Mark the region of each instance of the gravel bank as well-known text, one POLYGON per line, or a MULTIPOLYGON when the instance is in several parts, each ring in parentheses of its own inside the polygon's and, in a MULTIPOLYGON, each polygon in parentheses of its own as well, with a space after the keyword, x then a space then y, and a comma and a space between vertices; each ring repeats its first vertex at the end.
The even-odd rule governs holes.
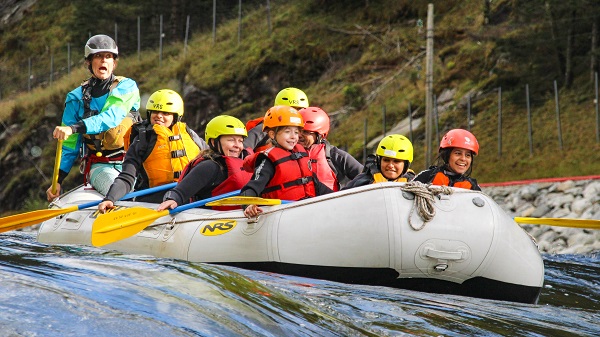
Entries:
MULTIPOLYGON (((544 182, 522 185, 483 187, 483 192, 490 196, 510 215, 514 217, 536 217, 593 219, 600 221, 600 180, 568 180, 559 182, 544 182)), ((586 254, 600 251, 600 230, 540 225, 522 225, 537 241, 540 252, 555 254, 586 254)))

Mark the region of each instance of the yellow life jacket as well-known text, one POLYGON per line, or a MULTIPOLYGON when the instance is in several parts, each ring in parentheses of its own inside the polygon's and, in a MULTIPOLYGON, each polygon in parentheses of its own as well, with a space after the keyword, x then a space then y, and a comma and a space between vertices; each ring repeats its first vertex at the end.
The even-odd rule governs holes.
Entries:
POLYGON ((374 180, 373 183, 390 182, 405 182, 409 181, 405 178, 401 176, 393 181, 386 178, 379 172, 373 175, 374 180))
POLYGON ((144 161, 143 166, 148 177, 150 187, 156 186, 178 181, 182 171, 189 161, 197 157, 201 151, 187 131, 185 123, 177 122, 172 127, 172 129, 159 125, 153 125, 153 129, 157 136, 156 142, 148 158, 144 161))

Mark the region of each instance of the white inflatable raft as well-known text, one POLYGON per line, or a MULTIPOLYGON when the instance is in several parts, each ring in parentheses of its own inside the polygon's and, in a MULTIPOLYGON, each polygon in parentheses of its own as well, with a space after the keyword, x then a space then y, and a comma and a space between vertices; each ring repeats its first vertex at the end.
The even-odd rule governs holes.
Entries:
MULTIPOLYGON (((246 219, 241 211, 218 211, 196 208, 160 218, 140 233, 126 239, 109 244, 105 248, 130 253, 234 266, 249 269, 359 284, 386 286, 432 292, 529 303, 536 303, 544 280, 544 264, 535 243, 492 199, 483 193, 461 189, 445 188, 450 194, 432 194, 436 187, 414 191, 411 183, 383 183, 360 187, 302 201, 274 206, 264 206, 265 213, 257 219, 246 219), (432 219, 426 223, 421 217, 434 212, 432 219), (425 203, 427 196, 434 202, 425 203)), ((39 229, 38 240, 43 243, 91 245, 92 224, 98 215, 95 209, 82 209, 44 222, 39 229)), ((64 196, 57 205, 63 207, 101 199, 100 195, 92 190, 80 189, 64 196)), ((122 207, 142 206, 154 209, 157 205, 132 202, 117 202, 122 207)))

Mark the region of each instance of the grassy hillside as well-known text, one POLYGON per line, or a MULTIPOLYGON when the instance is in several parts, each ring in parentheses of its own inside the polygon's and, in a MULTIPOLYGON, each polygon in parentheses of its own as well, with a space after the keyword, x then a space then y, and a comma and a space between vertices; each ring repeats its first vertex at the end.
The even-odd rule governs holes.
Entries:
MULTIPOLYGON (((237 40, 237 20, 220 23, 215 44, 210 31, 193 34, 185 58, 181 42, 166 43, 160 67, 156 50, 146 50, 138 62, 137 56, 122 57, 116 73, 136 79, 145 97, 157 89, 168 87, 184 93, 186 101, 186 121, 201 134, 207 121, 219 114, 230 114, 245 120, 264 114, 281 88, 293 85, 306 91, 312 105, 321 107, 332 115, 330 141, 362 160, 364 137, 364 120, 368 121, 367 137, 370 141, 383 133, 382 109, 386 109, 386 131, 407 118, 409 103, 415 120, 423 117, 425 110, 425 59, 427 2, 422 1, 311 1, 271 2, 272 34, 268 34, 265 8, 254 9, 243 18, 244 33, 240 45, 237 40)), ((520 179, 595 174, 600 172, 600 147, 595 138, 594 90, 583 53, 577 56, 574 83, 567 88, 549 60, 540 56, 550 53, 540 37, 547 30, 542 19, 530 13, 525 17, 511 7, 518 2, 505 0, 493 1, 488 12, 483 1, 435 1, 434 93, 441 98, 450 91, 455 94, 439 105, 439 132, 467 125, 465 96, 472 95, 473 132, 481 143, 480 155, 476 159, 473 175, 482 183, 520 179), (553 86, 553 79, 559 79, 563 150, 559 149, 553 86), (525 83, 530 86, 534 150, 533 156, 529 154, 528 125, 525 101, 525 83), (498 153, 498 87, 502 89, 502 154, 498 153)), ((34 166, 41 168, 48 179, 52 174, 55 146, 50 134, 53 126, 59 124, 65 94, 89 75, 81 68, 47 86, 35 88, 31 93, 3 93, 0 105, 0 117, 13 132, 0 131, 0 166, 3 184, 0 188, 0 199, 5 200, 16 193, 22 197, 5 204, 3 210, 41 207, 48 180, 43 179, 34 166), (34 145, 43 149, 41 157, 33 157, 27 153, 34 145)), ((2 39, 13 41, 19 36, 35 36, 56 44, 78 18, 68 15, 77 12, 72 6, 63 18, 50 22, 55 26, 49 34, 43 34, 49 2, 38 1, 20 22, 4 29, 2 39)), ((414 132, 415 160, 412 168, 417 172, 425 167, 424 127, 422 123, 414 132)), ((1 56, 0 67, 14 65, 23 54, 14 52, 1 56)), ((82 182, 75 168, 64 185, 68 189, 82 182)))

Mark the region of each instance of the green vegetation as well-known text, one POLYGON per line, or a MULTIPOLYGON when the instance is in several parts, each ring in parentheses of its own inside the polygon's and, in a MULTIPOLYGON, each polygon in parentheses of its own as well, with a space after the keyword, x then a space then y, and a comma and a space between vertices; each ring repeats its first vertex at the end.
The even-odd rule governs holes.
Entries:
MULTIPOLYGON (((135 27, 136 17, 141 16, 147 30, 161 13, 173 15, 162 2, 133 0, 114 6, 118 17, 91 15, 89 9, 101 5, 99 1, 72 1, 69 6, 56 8, 54 2, 38 0, 19 22, 3 27, 0 39, 0 118, 8 125, 18 125, 19 133, 0 139, 0 172, 18 171, 15 177, 1 179, 11 184, 0 186, 0 197, 4 200, 15 191, 15 181, 31 180, 21 186, 20 195, 34 195, 41 199, 48 182, 26 170, 34 161, 50 178, 55 143, 51 138, 52 127, 59 123, 65 94, 89 75, 77 57, 70 75, 36 87, 29 93, 23 92, 23 61, 35 55, 33 66, 36 73, 46 72, 50 53, 71 42, 74 55, 80 55, 89 32, 113 35, 115 19, 126 33, 119 33, 119 45, 122 51, 117 73, 136 79, 144 96, 159 88, 169 87, 181 92, 193 89, 203 94, 187 98, 185 120, 201 134, 207 121, 216 114, 230 114, 245 120, 264 114, 281 88, 292 86, 304 89, 313 105, 320 106, 332 115, 331 142, 347 150, 361 161, 363 152, 364 120, 368 120, 368 140, 382 135, 382 110, 385 105, 387 131, 407 117, 409 104, 417 119, 425 114, 425 59, 427 2, 406 0, 334 1, 315 0, 271 2, 271 32, 270 36, 264 1, 244 1, 242 40, 238 43, 237 1, 219 1, 220 10, 227 19, 219 20, 215 43, 210 29, 212 1, 184 1, 177 22, 177 33, 164 41, 160 67, 157 47, 145 48, 138 61, 135 27), (185 55, 182 34, 186 13, 202 16, 203 24, 195 27, 185 55), (8 160, 34 144, 43 148, 43 158, 20 160, 21 170, 8 160), (97 27, 107 27, 106 31, 99 32, 97 27)), ((520 0, 435 0, 434 91, 438 97, 450 90, 457 92, 448 102, 440 102, 439 128, 441 133, 451 128, 467 127, 466 96, 471 95, 472 131, 480 141, 481 151, 475 162, 474 176, 481 182, 596 174, 600 172, 600 146, 596 141, 595 98, 590 69, 591 57, 599 52, 591 50, 592 25, 600 10, 586 1, 547 1, 548 7, 520 0), (554 79, 559 83, 563 149, 559 147, 553 86, 554 79), (528 125, 525 95, 526 83, 530 90, 533 134, 533 156, 529 152, 528 125), (499 156, 498 123, 498 90, 502 87, 502 150, 499 156)), ((414 130, 415 159, 413 169, 418 172, 425 167, 424 123, 414 130)), ((81 183, 81 176, 73 172, 65 183, 67 189, 81 183)), ((54 64, 66 64, 64 52, 56 52, 54 64)), ((171 27, 172 22, 166 17, 165 27, 171 27)), ((157 46, 155 40, 143 44, 157 46)), ((22 201, 15 208, 27 207, 22 201)))

